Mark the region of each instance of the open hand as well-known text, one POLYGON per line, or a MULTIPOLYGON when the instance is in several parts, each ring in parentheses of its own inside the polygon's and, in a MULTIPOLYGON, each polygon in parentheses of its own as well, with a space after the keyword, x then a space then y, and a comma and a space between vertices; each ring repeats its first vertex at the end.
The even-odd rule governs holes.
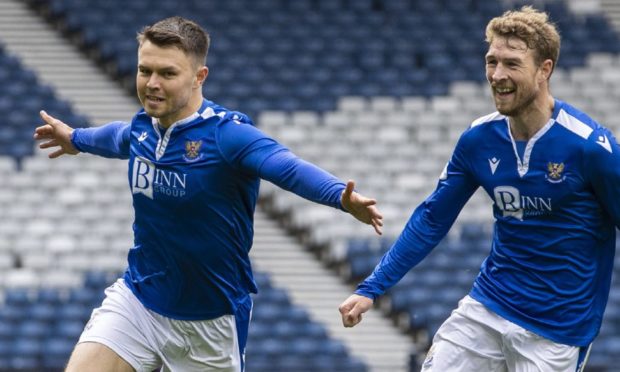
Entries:
POLYGON ((44 111, 40 111, 40 117, 44 120, 45 124, 36 128, 34 134, 34 140, 48 140, 39 145, 40 150, 41 149, 60 147, 53 152, 49 154, 49 158, 56 158, 65 154, 75 155, 80 152, 72 145, 71 138, 74 129, 61 121, 51 116, 44 111))
POLYGON ((383 226, 383 217, 376 207, 376 200, 367 198, 360 194, 354 191, 355 185, 354 181, 349 180, 344 191, 342 192, 341 203, 345 210, 347 211, 357 219, 365 223, 373 226, 377 234, 381 235, 382 233, 381 227, 383 226))

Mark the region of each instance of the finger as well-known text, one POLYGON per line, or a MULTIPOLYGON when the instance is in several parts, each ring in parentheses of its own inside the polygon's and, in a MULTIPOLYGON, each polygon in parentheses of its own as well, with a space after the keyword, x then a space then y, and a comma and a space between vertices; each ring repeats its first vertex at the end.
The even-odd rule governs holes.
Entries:
POLYGON ((382 220, 383 218, 383 216, 376 207, 372 207, 370 208, 369 208, 373 219, 382 220))
POLYGON ((352 310, 350 313, 345 316, 347 321, 346 324, 347 327, 352 327, 360 323, 362 316, 361 314, 357 314, 352 310))
POLYGON ((48 124, 45 124, 36 128, 35 129, 35 134, 43 134, 41 135, 51 134, 53 130, 52 126, 48 124))
POLYGON ((360 196, 358 198, 358 203, 364 206, 369 206, 376 205, 377 203, 376 199, 371 199, 360 196))
POLYGON ((57 142, 58 141, 52 140, 51 141, 45 142, 40 144, 39 147, 41 149, 45 149, 53 147, 59 146, 57 142))
POLYGON ((354 181, 350 180, 349 180, 343 193, 343 199, 349 199, 353 192, 355 185, 354 181))
POLYGON ((49 125, 52 127, 54 127, 60 124, 61 123, 60 120, 59 120, 52 116, 47 113, 46 111, 42 110, 41 109, 40 114, 41 118, 49 125))
POLYGON ((59 157, 65 153, 63 149, 61 148, 56 151, 49 154, 48 157, 51 159, 57 158, 59 157))
POLYGON ((47 123, 50 124, 52 123, 50 122, 54 120, 52 116, 49 115, 46 111, 42 110, 39 113, 41 118, 47 123))
POLYGON ((382 231, 381 226, 383 226, 379 224, 374 221, 373 221, 372 225, 375 231, 378 235, 382 235, 382 231))
POLYGON ((42 140, 53 139, 53 137, 51 134, 41 133, 35 133, 33 136, 34 139, 37 140, 42 140))
POLYGON ((343 314, 342 317, 343 326, 346 327, 352 327, 354 324, 354 318, 347 314, 343 314))

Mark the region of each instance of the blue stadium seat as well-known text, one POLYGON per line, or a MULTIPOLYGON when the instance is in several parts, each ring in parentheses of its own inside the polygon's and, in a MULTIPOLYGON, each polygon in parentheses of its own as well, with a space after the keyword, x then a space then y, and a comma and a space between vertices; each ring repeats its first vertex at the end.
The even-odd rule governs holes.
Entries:
POLYGON ((4 320, 0 320, 0 342, 4 341, 8 341, 12 340, 15 336, 16 334, 15 325, 12 323, 4 320))
POLYGON ((29 307, 28 316, 30 319, 42 322, 53 322, 56 318, 56 307, 51 304, 43 302, 34 303, 29 307))
POLYGON ((17 306, 5 304, 4 306, 0 307, 0 322, 9 322, 14 324, 24 319, 26 315, 24 306, 17 306))
POLYGON ((56 325, 54 330, 54 334, 58 337, 65 339, 77 341, 78 338, 84 329, 85 323, 84 321, 76 320, 64 320, 62 321, 58 321, 56 325))

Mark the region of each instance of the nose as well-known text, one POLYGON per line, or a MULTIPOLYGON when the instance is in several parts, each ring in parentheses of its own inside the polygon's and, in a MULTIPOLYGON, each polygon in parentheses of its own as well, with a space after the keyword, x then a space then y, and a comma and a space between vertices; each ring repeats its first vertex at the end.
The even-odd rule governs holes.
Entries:
POLYGON ((493 83, 494 80, 495 82, 503 80, 507 78, 506 68, 500 63, 498 63, 490 75, 490 79, 493 83))
POLYGON ((159 79, 157 75, 158 74, 152 74, 150 75, 146 83, 146 87, 150 89, 155 89, 159 87, 159 79))

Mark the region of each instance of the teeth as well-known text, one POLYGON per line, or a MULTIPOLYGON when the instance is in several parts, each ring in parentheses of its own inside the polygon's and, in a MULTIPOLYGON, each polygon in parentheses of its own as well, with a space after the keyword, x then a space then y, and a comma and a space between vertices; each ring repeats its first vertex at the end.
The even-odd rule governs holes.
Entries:
POLYGON ((507 93, 512 92, 512 89, 508 88, 496 88, 497 92, 502 93, 507 93))

